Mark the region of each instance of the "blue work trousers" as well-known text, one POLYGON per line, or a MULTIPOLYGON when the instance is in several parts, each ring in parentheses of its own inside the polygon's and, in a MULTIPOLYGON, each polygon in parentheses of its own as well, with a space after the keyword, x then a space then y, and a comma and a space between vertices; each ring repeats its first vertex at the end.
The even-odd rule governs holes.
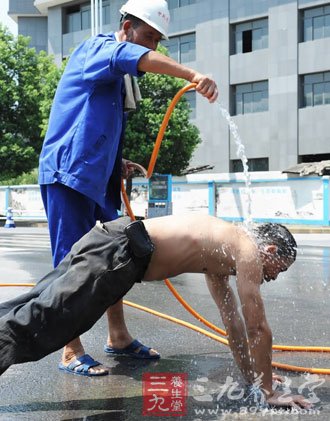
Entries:
POLYGON ((55 184, 41 185, 40 188, 41 194, 47 216, 48 224, 50 235, 53 260, 53 266, 56 267, 70 251, 73 244, 93 228, 97 220, 105 222, 114 220, 118 218, 118 213, 110 198, 106 198, 106 207, 102 208, 95 202, 91 199, 75 190, 60 183, 53 183, 55 184))

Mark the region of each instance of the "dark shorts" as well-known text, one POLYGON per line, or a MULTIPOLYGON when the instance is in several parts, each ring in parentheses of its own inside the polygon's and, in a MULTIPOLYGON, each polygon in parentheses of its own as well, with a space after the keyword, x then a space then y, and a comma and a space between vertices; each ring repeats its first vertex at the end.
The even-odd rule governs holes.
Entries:
POLYGON ((37 360, 59 349, 91 328, 107 309, 123 297, 132 287, 134 283, 142 280, 151 258, 154 248, 142 221, 130 222, 130 218, 126 217, 112 222, 97 225, 76 243, 60 265, 42 279, 38 283, 30 292, 0 305, 0 373, 13 364, 37 360))

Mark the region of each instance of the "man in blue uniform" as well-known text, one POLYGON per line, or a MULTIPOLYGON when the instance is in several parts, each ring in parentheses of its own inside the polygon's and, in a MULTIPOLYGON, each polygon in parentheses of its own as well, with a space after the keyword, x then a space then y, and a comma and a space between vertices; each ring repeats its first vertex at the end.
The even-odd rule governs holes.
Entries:
MULTIPOLYGON (((169 13, 166 0, 129 0, 120 10, 122 16, 119 31, 115 33, 101 34, 82 43, 72 54, 57 88, 50 116, 48 129, 40 157, 39 182, 49 225, 54 267, 58 265, 71 249, 72 245, 90 230, 97 220, 108 221, 116 219, 120 208, 120 175, 127 176, 132 170, 132 163, 122 159, 122 145, 125 126, 125 107, 132 108, 139 97, 138 89, 131 76, 142 76, 146 71, 178 77, 197 84, 195 89, 212 103, 217 99, 217 86, 212 79, 176 62, 170 58, 155 52, 160 39, 167 38, 169 13)), ((124 354, 138 358, 159 358, 159 353, 143 345, 129 334, 124 318, 121 299, 108 309, 109 335, 104 350, 109 355, 124 354)), ((65 346, 60 368, 66 371, 78 359, 84 358, 85 352, 80 340, 76 338, 65 346)), ((91 376, 109 374, 107 370, 90 357, 86 357, 89 367, 87 374, 91 376)))

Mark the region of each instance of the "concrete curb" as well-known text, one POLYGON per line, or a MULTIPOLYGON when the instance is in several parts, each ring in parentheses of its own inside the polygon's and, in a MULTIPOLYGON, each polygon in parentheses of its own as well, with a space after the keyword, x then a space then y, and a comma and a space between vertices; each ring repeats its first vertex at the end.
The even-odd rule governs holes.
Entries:
POLYGON ((328 226, 318 226, 308 225, 304 226, 298 225, 285 225, 290 231, 291 233, 295 234, 299 233, 304 234, 312 233, 310 234, 330 234, 330 227, 328 226))

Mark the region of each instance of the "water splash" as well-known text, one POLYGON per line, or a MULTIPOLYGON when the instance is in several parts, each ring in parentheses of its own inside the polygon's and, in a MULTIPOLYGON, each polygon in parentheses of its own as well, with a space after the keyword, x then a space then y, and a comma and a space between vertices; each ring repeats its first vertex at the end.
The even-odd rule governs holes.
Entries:
POLYGON ((248 161, 245 151, 245 147, 238 132, 238 128, 236 124, 232 118, 227 110, 223 107, 219 101, 216 101, 219 106, 222 115, 226 120, 228 124, 231 133, 234 139, 236 146, 236 153, 238 157, 241 161, 243 166, 243 172, 244 176, 247 195, 247 214, 244 223, 248 226, 252 224, 252 213, 251 208, 252 204, 251 177, 249 172, 248 161))

